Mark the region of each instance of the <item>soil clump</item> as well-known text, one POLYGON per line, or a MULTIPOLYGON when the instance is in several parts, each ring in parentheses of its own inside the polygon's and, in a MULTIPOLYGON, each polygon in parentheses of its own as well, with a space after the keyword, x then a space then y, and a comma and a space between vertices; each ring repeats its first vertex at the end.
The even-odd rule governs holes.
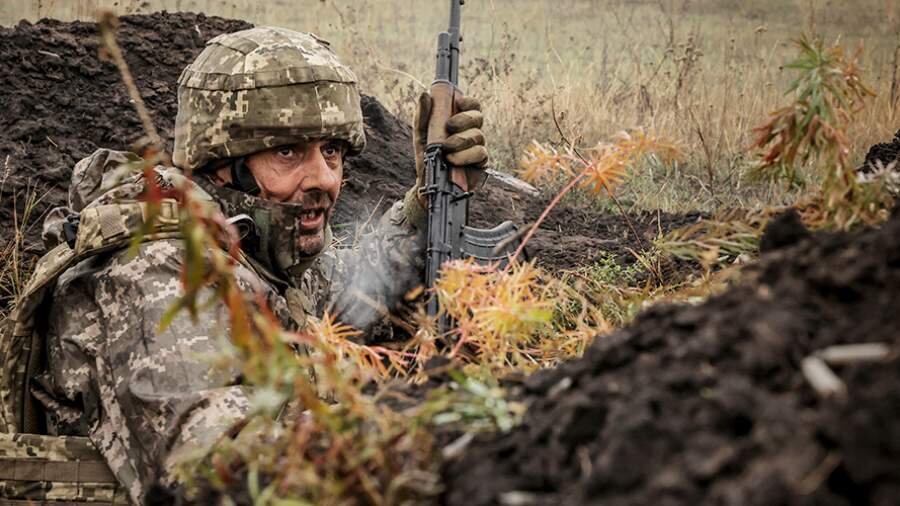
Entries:
POLYGON ((898 337, 895 326, 900 308, 900 211, 881 228, 854 233, 809 234, 798 230, 792 216, 774 220, 768 230, 770 250, 736 287, 698 306, 658 306, 647 310, 631 326, 599 339, 581 359, 536 374, 525 381, 519 394, 529 407, 523 424, 506 434, 476 439, 463 457, 445 466, 446 505, 529 504, 584 504, 625 505, 641 504, 806 505, 893 504, 900 486, 900 361, 896 356, 898 337), (833 369, 847 387, 848 400, 818 398, 801 372, 801 360, 833 344, 885 342, 896 354, 886 362, 853 364, 833 369))
MULTIPOLYGON (((34 24, 23 21, 13 27, 0 29, 0 65, 7 70, 0 77, 0 169, 2 175, 0 193, 0 236, 5 244, 15 236, 13 213, 24 233, 24 265, 43 253, 40 233, 44 212, 65 203, 72 169, 76 162, 100 148, 126 150, 143 135, 140 122, 114 65, 99 58, 98 25, 86 22, 62 22, 44 19, 34 24), (26 223, 22 223, 26 199, 35 194, 39 199, 26 223)), ((176 82, 181 71, 203 48, 206 40, 219 34, 251 27, 245 22, 191 14, 160 14, 148 16, 127 16, 123 18, 117 37, 159 132, 171 151, 176 107, 176 82)))
MULTIPOLYGON (((100 60, 96 23, 43 20, 33 24, 24 21, 13 27, 0 28, 0 66, 6 69, 0 79, 0 182, 0 234, 3 250, 14 239, 16 222, 24 233, 22 263, 26 266, 44 252, 40 239, 41 218, 48 209, 65 203, 71 171, 77 161, 99 148, 127 149, 142 136, 141 125, 113 63, 100 60), (31 192, 40 197, 27 222, 22 224, 26 199, 31 192)), ((219 34, 249 28, 246 22, 188 13, 159 13, 122 17, 117 37, 158 129, 171 150, 176 109, 176 82, 181 70, 197 56, 207 40, 219 34)), ((414 183, 410 127, 395 117, 373 98, 364 96, 362 101, 369 146, 362 155, 349 160, 345 170, 345 182, 335 215, 335 231, 349 241, 358 225, 374 219, 414 183)), ((642 241, 633 236, 622 216, 564 205, 556 208, 528 248, 541 265, 554 269, 572 268, 595 260, 610 251, 625 264, 634 260, 627 249, 639 249, 642 241)), ((472 221, 474 226, 492 226, 507 218, 522 226, 533 223, 551 197, 530 197, 493 180, 478 191, 472 202, 472 221)), ((648 238, 694 218, 646 212, 633 217, 637 230, 648 238)))

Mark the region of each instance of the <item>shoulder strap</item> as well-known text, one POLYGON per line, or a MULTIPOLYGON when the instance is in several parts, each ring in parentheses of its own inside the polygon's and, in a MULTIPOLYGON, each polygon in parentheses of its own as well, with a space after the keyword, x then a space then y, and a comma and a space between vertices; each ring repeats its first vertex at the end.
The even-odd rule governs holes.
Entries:
MULTIPOLYGON (((44 336, 35 329, 37 312, 53 289, 59 276, 69 268, 90 257, 129 246, 139 231, 143 229, 148 213, 148 205, 142 202, 127 202, 86 208, 81 214, 74 248, 62 243, 40 258, 0 335, 0 415, 3 425, 0 429, 10 433, 32 432, 37 428, 38 412, 36 404, 29 391, 29 380, 41 364, 44 336)), ((179 237, 179 213, 177 201, 164 198, 156 226, 151 233, 143 236, 142 241, 179 237)))
POLYGON ((124 489, 120 486, 105 460, 87 437, 59 436, 45 436, 34 434, 10 434, 0 433, 0 483, 4 484, 0 497, 0 506, 10 505, 43 504, 54 505, 90 503, 95 506, 128 504, 128 499, 124 489))

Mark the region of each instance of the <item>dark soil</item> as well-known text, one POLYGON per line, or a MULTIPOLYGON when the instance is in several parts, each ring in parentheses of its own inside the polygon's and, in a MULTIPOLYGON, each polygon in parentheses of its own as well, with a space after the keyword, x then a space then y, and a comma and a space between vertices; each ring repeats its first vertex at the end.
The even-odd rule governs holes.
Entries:
MULTIPOLYGON (((40 242, 40 216, 49 208, 65 203, 71 170, 77 161, 99 148, 128 149, 142 134, 140 123, 114 65, 99 59, 96 23, 43 20, 35 25, 23 21, 15 27, 0 29, 0 80, 0 165, 3 175, 0 215, 0 232, 5 243, 13 237, 12 200, 16 199, 20 217, 25 196, 33 190, 42 198, 26 229, 28 259, 44 251, 40 242)), ((250 27, 245 22, 190 14, 124 17, 118 37, 143 96, 163 137, 171 140, 176 111, 175 84, 181 71, 203 47, 206 40, 218 34, 250 27)))
POLYGON ((531 504, 674 505, 803 505, 896 504, 900 477, 900 360, 835 368, 849 391, 849 402, 818 399, 800 372, 801 359, 832 344, 871 342, 898 344, 897 317, 900 312, 900 211, 880 229, 850 234, 799 234, 791 217, 775 220, 769 232, 771 249, 740 285, 700 306, 656 307, 645 312, 633 325, 597 341, 583 358, 533 376, 524 383, 521 397, 530 405, 523 424, 507 434, 475 440, 464 457, 445 466, 447 505, 531 504))
MULTIPOLYGON (((44 250, 40 242, 41 215, 52 207, 65 203, 71 167, 98 148, 127 149, 142 135, 140 123, 113 64, 99 60, 96 24, 43 20, 35 24, 23 22, 14 27, 0 29, 0 112, 0 172, 3 183, 0 193, 0 236, 5 244, 13 237, 13 212, 16 207, 20 223, 26 194, 32 189, 43 197, 26 225, 24 264, 34 260, 44 250)), ((249 28, 246 22, 188 13, 123 16, 118 38, 161 135, 171 143, 176 108, 176 81, 182 69, 201 51, 205 41, 220 33, 249 28)), ((409 127, 385 110, 376 100, 362 97, 369 145, 363 155, 351 159, 345 171, 346 180, 336 213, 336 230, 346 235, 401 196, 415 181, 409 127)), ((624 262, 633 261, 625 248, 640 249, 640 244, 619 215, 561 206, 531 242, 529 251, 550 269, 569 268, 591 262, 609 250, 624 262)), ((534 221, 550 198, 521 195, 502 184, 490 183, 473 199, 472 224, 485 227, 506 219, 525 225, 534 221)), ((650 237, 694 218, 651 213, 634 217, 638 231, 650 237)))

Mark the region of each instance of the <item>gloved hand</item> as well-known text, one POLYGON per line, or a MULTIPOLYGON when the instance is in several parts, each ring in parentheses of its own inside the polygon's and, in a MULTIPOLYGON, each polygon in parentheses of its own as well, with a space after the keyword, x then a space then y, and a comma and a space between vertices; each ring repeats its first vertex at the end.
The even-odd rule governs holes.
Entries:
MULTIPOLYGON (((456 95, 456 113, 447 120, 447 129, 449 136, 444 143, 444 152, 448 163, 458 167, 466 167, 469 190, 473 190, 484 178, 484 168, 489 160, 482 129, 483 119, 480 102, 475 98, 456 95)), ((417 189, 425 185, 425 162, 424 157, 427 141, 428 127, 432 106, 432 100, 429 93, 425 92, 420 95, 414 122, 413 141, 416 160, 417 189)), ((425 206, 420 197, 420 203, 425 206)))

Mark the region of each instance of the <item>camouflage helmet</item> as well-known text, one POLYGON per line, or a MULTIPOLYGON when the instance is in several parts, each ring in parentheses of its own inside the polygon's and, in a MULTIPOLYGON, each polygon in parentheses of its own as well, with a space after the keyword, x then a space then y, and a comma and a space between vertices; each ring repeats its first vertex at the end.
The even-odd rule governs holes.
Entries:
POLYGON ((178 82, 178 109, 175 128, 174 164, 184 169, 197 170, 213 160, 240 157, 273 147, 319 138, 341 139, 349 143, 349 154, 358 154, 366 146, 359 95, 354 73, 339 61, 326 42, 314 35, 273 27, 259 27, 233 33, 220 35, 210 40, 199 56, 182 73, 178 82))

